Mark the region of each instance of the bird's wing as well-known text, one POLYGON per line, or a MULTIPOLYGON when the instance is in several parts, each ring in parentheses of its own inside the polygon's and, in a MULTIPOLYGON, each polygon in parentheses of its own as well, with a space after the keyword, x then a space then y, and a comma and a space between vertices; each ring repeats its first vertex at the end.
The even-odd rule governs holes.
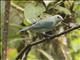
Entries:
POLYGON ((33 27, 31 26, 27 26, 29 27, 25 27, 18 31, 21 32, 26 31, 31 29, 33 27))
POLYGON ((37 22, 35 22, 37 23, 33 25, 33 28, 36 29, 47 28, 51 27, 53 23, 52 21, 48 20, 41 20, 37 22))

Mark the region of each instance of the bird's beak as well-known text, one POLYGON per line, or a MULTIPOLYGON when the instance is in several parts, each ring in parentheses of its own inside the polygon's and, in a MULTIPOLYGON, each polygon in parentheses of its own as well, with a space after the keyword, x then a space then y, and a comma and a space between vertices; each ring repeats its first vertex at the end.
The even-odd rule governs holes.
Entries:
POLYGON ((61 20, 62 24, 64 21, 64 20, 65 19, 61 18, 62 22, 61 20))
POLYGON ((62 21, 64 21, 63 17, 62 19, 61 17, 62 21))

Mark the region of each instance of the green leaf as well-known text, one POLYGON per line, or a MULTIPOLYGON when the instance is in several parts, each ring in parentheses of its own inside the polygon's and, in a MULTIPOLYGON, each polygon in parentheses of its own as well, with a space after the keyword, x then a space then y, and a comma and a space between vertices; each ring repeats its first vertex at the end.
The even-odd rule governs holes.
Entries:
MULTIPOLYGON (((35 22, 37 17, 45 11, 45 8, 43 4, 41 3, 40 3, 33 1, 34 2, 30 2, 26 3, 24 10, 24 12, 25 20, 26 20, 31 23, 32 21, 32 23, 35 22)), ((26 22, 26 24, 27 24, 27 23, 26 22)))
POLYGON ((71 13, 67 8, 56 5, 58 6, 54 7, 54 9, 55 9, 60 13, 65 13, 67 15, 71 15, 71 13))

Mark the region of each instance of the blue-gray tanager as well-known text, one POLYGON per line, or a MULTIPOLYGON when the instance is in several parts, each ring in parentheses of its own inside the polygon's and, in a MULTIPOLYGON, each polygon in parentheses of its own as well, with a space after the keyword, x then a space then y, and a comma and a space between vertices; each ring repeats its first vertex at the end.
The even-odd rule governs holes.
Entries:
POLYGON ((37 21, 33 24, 31 26, 25 27, 18 32, 26 31, 31 30, 29 31, 41 32, 45 32, 49 31, 53 29, 55 29, 55 28, 59 22, 63 21, 63 18, 59 15, 55 15, 47 18, 45 18, 41 20, 37 21))

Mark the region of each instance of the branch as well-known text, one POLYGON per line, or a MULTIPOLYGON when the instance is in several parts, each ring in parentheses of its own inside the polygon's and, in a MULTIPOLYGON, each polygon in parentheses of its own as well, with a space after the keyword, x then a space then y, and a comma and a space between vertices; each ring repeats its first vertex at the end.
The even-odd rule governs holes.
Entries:
POLYGON ((11 1, 11 6, 21 12, 24 12, 24 9, 21 7, 17 5, 12 2, 11 1))
POLYGON ((38 51, 44 55, 48 60, 54 60, 53 57, 43 50, 42 49, 38 49, 38 51))
MULTIPOLYGON (((7 58, 7 47, 8 35, 8 25, 9 19, 10 7, 10 0, 6 1, 6 0, 2 2, 5 2, 5 9, 3 22, 2 33, 2 58, 1 56, 2 59, 0 60, 6 60, 7 58)), ((3 7, 2 5, 1 7, 3 7)))
MULTIPOLYGON (((32 46, 30 45, 28 45, 24 47, 16 58, 15 60, 17 60, 21 58, 22 58, 22 57, 24 54, 24 52, 29 53, 29 49, 30 50, 32 46)), ((27 55, 27 54, 26 53, 26 55, 27 55)))
POLYGON ((22 55, 22 60, 27 60, 28 53, 30 52, 31 48, 32 47, 28 48, 25 52, 23 57, 22 55))
POLYGON ((16 60, 18 60, 19 59, 21 55, 23 55, 25 51, 29 48, 30 48, 35 45, 45 42, 47 40, 50 41, 51 40, 64 34, 66 34, 76 29, 80 28, 80 25, 77 26, 72 28, 71 28, 67 30, 65 30, 65 31, 55 35, 48 38, 43 39, 35 42, 33 42, 30 44, 29 44, 23 48, 21 52, 20 52, 16 58, 16 60), (49 39, 50 40, 48 40, 48 39, 49 39))
MULTIPOLYGON (((55 35, 48 38, 49 39, 53 39, 62 35, 70 32, 76 29, 80 28, 80 25, 79 24, 78 26, 71 28, 67 30, 65 30, 65 31, 55 35)), ((33 46, 43 42, 47 40, 47 38, 39 41, 37 41, 32 43, 29 45, 33 46)))

